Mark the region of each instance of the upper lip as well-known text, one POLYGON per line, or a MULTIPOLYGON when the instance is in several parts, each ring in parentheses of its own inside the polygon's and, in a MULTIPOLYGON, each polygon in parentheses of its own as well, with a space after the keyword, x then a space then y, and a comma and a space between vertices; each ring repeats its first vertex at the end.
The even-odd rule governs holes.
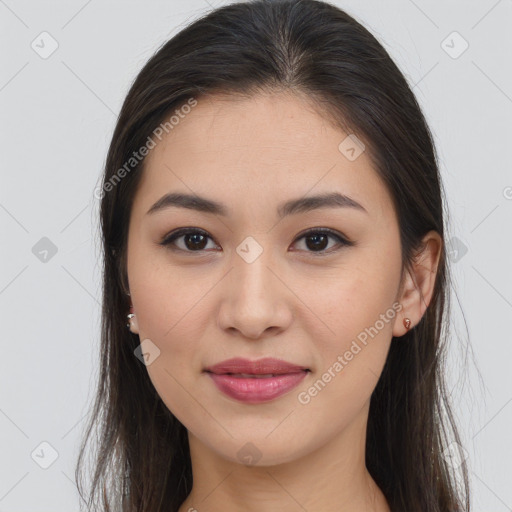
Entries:
POLYGON ((233 358, 221 362, 212 366, 205 368, 205 371, 217 374, 251 374, 256 375, 263 374, 283 374, 296 373, 302 371, 310 371, 307 367, 302 366, 278 359, 272 358, 265 358, 254 361, 242 358, 233 358))

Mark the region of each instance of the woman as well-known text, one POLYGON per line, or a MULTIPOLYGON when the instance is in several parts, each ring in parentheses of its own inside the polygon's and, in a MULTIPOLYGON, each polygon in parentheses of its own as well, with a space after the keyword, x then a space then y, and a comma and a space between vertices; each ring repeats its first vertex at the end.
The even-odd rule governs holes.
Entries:
POLYGON ((449 278, 444 241, 442 188, 431 134, 416 100, 402 74, 378 41, 347 13, 326 3, 310 0, 258 1, 225 6, 192 23, 171 39, 144 66, 127 95, 109 148, 101 193, 101 223, 104 254, 104 282, 101 372, 95 406, 76 472, 79 476, 86 444, 95 425, 101 430, 89 504, 96 510, 154 511, 401 511, 444 512, 469 509, 467 470, 444 388, 443 349, 448 310, 449 278))

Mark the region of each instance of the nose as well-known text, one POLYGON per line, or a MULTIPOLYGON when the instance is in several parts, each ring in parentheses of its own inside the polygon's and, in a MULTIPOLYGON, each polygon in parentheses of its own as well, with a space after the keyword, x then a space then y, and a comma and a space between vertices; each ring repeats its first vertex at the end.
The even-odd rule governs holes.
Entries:
POLYGON ((275 335, 284 330, 290 325, 293 317, 290 301, 293 295, 281 278, 278 271, 272 263, 266 256, 264 251, 256 260, 249 263, 236 254, 234 260, 234 267, 223 281, 222 299, 218 315, 218 324, 220 328, 248 339, 259 339, 267 335, 275 335))

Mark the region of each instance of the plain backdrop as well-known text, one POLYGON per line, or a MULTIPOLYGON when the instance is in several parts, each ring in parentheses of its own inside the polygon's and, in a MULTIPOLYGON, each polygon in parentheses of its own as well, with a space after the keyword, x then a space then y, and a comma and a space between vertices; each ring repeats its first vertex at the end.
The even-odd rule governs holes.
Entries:
MULTIPOLYGON (((0 373, 0 512, 68 512, 79 509, 73 469, 97 374, 101 291, 101 267, 98 234, 98 201, 92 194, 101 174, 116 118, 132 80, 154 51, 189 22, 225 1, 186 0, 148 1, 76 0, 58 1, 0 0, 0 127, 0 216, 1 236, 0 309, 2 323, 0 373)), ((450 255, 455 279, 452 315, 454 324, 448 371, 452 397, 470 467, 474 511, 512 511, 512 370, 512 340, 509 323, 512 318, 511 228, 512 222, 511 116, 512 110, 512 0, 446 1, 407 0, 379 1, 338 0, 333 2, 364 24, 384 45, 410 82, 435 136, 451 216, 449 226, 450 255)))

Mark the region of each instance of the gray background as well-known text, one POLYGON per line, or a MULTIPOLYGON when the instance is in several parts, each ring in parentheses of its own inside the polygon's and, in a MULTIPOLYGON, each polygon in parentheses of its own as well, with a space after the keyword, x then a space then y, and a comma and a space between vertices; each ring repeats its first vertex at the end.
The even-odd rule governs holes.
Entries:
MULTIPOLYGON (((92 193, 99 180, 116 117, 133 78, 157 47, 196 17, 228 1, 56 1, 0 0, 0 43, 2 59, 0 69, 1 147, 0 221, 2 237, 0 287, 0 309, 3 327, 0 366, 0 512, 78 511, 78 497, 73 480, 74 463, 97 373, 100 311, 100 277, 97 200, 92 193), (53 54, 44 56, 54 41, 59 45, 53 54)), ((471 470, 474 511, 512 511, 512 440, 512 388, 510 319, 512 311, 512 275, 510 269, 512 205, 512 171, 510 166, 512 95, 511 50, 512 0, 449 1, 403 0, 385 1, 335 1, 378 36, 410 81, 435 135, 451 216, 448 227, 455 283, 452 315, 454 324, 449 363, 450 390, 471 470)))

